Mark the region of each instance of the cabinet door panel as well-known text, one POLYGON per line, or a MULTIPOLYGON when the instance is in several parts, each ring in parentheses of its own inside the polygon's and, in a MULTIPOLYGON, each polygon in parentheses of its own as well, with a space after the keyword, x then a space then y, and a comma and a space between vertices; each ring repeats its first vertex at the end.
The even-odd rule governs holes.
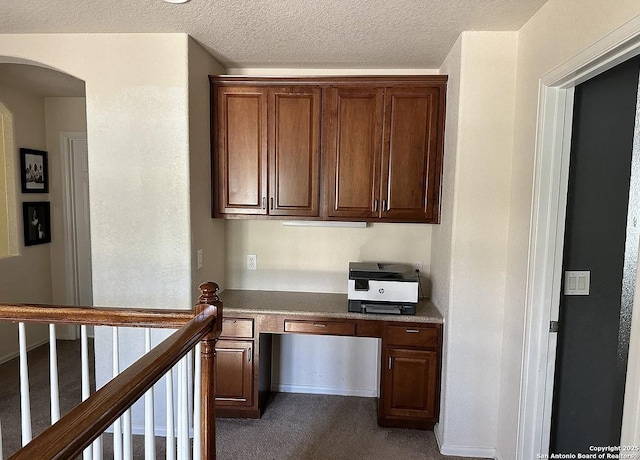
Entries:
POLYGON ((438 353, 434 351, 411 350, 388 348, 385 356, 384 397, 383 407, 386 416, 414 418, 433 418, 436 414, 436 396, 438 353))
POLYGON ((319 176, 320 88, 288 87, 269 90, 269 124, 270 128, 269 151, 270 178, 269 187, 269 214, 276 215, 319 216, 319 176))
POLYGON ((267 170, 267 112, 266 89, 222 87, 217 92, 218 104, 217 123, 218 163, 218 176, 220 195, 218 199, 218 212, 229 214, 266 214, 267 170))
POLYGON ((323 115, 327 122, 322 126, 326 134, 323 145, 327 158, 326 168, 325 213, 330 217, 370 218, 378 216, 380 175, 380 160, 382 144, 383 90, 379 88, 354 89, 350 88, 332 88, 327 90, 325 99, 326 111, 323 115))
POLYGON ((216 345, 216 372, 215 376, 216 386, 216 404, 227 406, 252 406, 253 358, 253 341, 241 341, 219 340, 216 345))
POLYGON ((381 210, 381 216, 392 219, 427 220, 432 218, 439 193, 439 176, 437 165, 439 148, 438 129, 439 124, 438 113, 440 92, 439 88, 394 88, 386 90, 385 99, 385 136, 382 164, 382 199, 384 205, 381 210))

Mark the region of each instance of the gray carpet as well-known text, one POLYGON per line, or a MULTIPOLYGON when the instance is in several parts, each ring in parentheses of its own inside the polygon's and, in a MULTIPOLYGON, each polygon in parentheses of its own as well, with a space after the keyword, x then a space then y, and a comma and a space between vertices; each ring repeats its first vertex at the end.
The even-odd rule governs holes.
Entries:
POLYGON ((446 459, 452 460, 460 458, 441 456, 432 431, 382 428, 377 425, 376 399, 370 398, 284 393, 275 393, 261 420, 217 419, 217 450, 219 460, 352 460, 356 459, 377 460, 435 460, 446 459))
MULTIPOLYGON (((454 460, 459 458, 439 455, 433 432, 416 430, 380 428, 376 422, 376 399, 368 398, 282 393, 274 393, 261 420, 217 419, 217 451, 219 460, 351 460, 355 459, 378 460, 454 460)), ((18 359, 0 365, 0 418, 2 425, 4 459, 20 448, 20 413, 18 371, 18 359)), ((49 425, 49 382, 48 345, 29 352, 31 399, 34 437, 49 425)), ((61 402, 61 413, 65 413, 80 401, 80 341, 58 341, 61 402)), ((134 436, 134 459, 143 458, 143 437, 134 436)), ((157 438, 158 458, 164 458, 164 438, 157 438)), ((109 438, 105 440, 105 459, 112 458, 109 438)))

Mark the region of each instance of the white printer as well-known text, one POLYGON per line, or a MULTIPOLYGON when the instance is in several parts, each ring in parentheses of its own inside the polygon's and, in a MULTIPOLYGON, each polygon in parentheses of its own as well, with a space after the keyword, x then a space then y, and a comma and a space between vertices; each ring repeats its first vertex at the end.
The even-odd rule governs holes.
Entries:
POLYGON ((419 291, 419 274, 411 266, 403 264, 393 264, 369 262, 349 262, 348 294, 349 312, 396 314, 415 314, 419 291))

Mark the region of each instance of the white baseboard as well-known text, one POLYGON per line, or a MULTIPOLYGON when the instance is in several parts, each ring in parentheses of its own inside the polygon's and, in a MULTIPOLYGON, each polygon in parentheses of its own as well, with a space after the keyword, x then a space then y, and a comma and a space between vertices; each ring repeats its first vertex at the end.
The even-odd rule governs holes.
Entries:
POLYGON ((375 389, 358 389, 352 388, 330 387, 310 386, 302 385, 273 384, 270 390, 275 392, 294 393, 317 394, 337 395, 344 396, 373 397, 378 397, 378 391, 375 389))
POLYGON ((434 427, 434 432, 439 450, 442 455, 451 456, 467 457, 484 458, 497 459, 497 452, 495 448, 488 448, 452 445, 443 444, 443 435, 441 424, 437 423, 434 427))
MULTIPOLYGON (((11 360, 19 356, 20 353, 18 349, 17 351, 9 353, 3 356, 0 356, 0 364, 2 364, 11 360)), ((28 347, 27 346, 27 351, 30 351, 43 345, 49 342, 48 336, 47 338, 33 344, 28 347)))

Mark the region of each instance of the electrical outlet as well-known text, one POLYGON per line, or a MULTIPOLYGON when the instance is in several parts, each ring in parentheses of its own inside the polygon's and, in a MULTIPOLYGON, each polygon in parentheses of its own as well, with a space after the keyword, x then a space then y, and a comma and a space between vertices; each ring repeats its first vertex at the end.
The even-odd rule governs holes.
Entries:
POLYGON ((423 261, 421 260, 417 261, 413 261, 411 264, 414 270, 418 270, 421 272, 422 272, 423 266, 423 261))
POLYGON ((255 255, 247 255, 247 270, 252 271, 258 270, 257 269, 257 256, 255 255))
POLYGON ((203 251, 202 249, 198 249, 197 252, 197 269, 201 269, 203 266, 203 251))

